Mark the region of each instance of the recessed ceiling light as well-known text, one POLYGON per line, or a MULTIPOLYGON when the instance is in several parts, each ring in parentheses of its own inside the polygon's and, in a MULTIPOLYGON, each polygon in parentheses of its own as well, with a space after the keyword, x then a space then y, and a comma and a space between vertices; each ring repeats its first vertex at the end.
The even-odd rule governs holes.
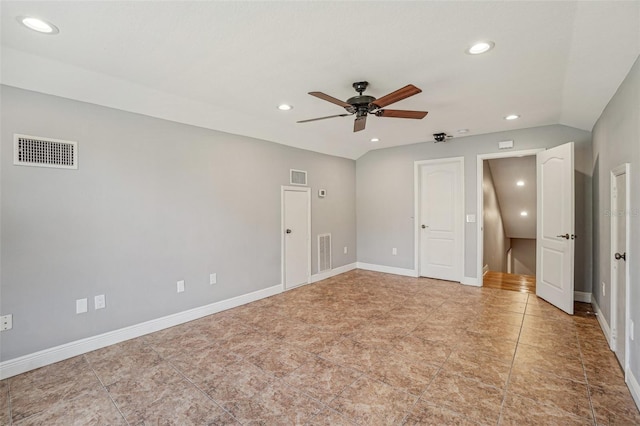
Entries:
POLYGON ((59 33, 59 29, 51 23, 38 18, 27 16, 20 16, 16 18, 21 24, 30 29, 39 32, 39 33, 51 35, 59 33))
POLYGON ((528 216, 528 215, 527 211, 521 211, 520 215, 524 217, 528 216))
POLYGON ((457 133, 464 134, 469 132, 469 129, 461 129, 457 130, 457 133))
POLYGON ((291 105, 287 104, 280 104, 278 107, 279 110, 286 111, 291 110, 293 107, 291 105))
POLYGON ((379 142, 379 138, 371 138, 370 141, 373 142, 379 142))
POLYGON ((520 180, 516 182, 517 186, 524 186, 525 184, 525 182, 521 180, 520 180))
POLYGON ((506 116, 505 115, 504 119, 509 120, 515 120, 521 117, 520 116, 520 115, 515 114, 511 114, 506 116))
POLYGON ((466 53, 473 55, 476 55, 488 52, 490 50, 495 46, 495 43, 491 41, 481 41, 483 42, 478 42, 474 44, 466 50, 466 53))

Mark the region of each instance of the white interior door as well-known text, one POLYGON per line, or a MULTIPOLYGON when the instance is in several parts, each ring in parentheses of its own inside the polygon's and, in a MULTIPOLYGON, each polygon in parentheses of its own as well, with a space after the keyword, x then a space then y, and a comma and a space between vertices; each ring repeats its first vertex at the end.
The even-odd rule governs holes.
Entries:
POLYGON ((292 288, 310 282, 310 249, 310 192, 308 188, 283 188, 283 215, 282 219, 283 227, 283 282, 286 289, 292 288))
POLYGON ((613 318, 612 325, 613 346, 617 358, 626 373, 626 359, 627 295, 627 276, 626 272, 627 255, 627 179, 626 166, 612 171, 611 204, 611 245, 612 257, 611 261, 612 287, 612 314, 613 318))
POLYGON ((462 161, 457 159, 453 161, 424 164, 420 169, 420 200, 419 231, 420 257, 419 275, 453 281, 461 281, 463 264, 462 241, 463 235, 462 231, 463 175, 462 161))
POLYGON ((575 241, 574 228, 574 144, 571 142, 537 154, 537 249, 536 294, 540 297, 568 313, 573 315, 574 289, 574 245, 575 241))

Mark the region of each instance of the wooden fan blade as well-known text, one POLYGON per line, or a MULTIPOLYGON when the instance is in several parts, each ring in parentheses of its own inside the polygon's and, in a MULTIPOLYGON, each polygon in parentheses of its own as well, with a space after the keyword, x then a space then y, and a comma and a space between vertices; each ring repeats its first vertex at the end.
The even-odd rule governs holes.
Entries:
POLYGON ((392 110, 386 109, 384 110, 379 110, 375 112, 375 116, 386 117, 399 118, 420 119, 424 118, 429 112, 423 111, 397 110, 392 110))
POLYGON ((357 117, 354 122, 354 132, 357 132, 365 129, 367 116, 363 115, 364 116, 357 117))
POLYGON ((343 117, 353 115, 351 114, 337 114, 339 115, 334 115, 310 119, 305 120, 297 121, 297 123, 303 123, 321 120, 338 117, 343 117))
POLYGON ((399 101, 422 92, 422 90, 411 84, 406 86, 382 97, 372 102, 372 104, 379 108, 383 108, 383 107, 399 101))
POLYGON ((351 108, 352 107, 350 104, 328 95, 321 92, 309 92, 308 94, 343 107, 347 108, 351 108))

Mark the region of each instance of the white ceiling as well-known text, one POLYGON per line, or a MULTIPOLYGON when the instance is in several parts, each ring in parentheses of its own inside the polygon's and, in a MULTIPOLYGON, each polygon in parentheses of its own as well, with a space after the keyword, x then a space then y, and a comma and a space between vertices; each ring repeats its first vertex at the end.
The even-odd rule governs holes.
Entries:
POLYGON ((124 1, 120 2, 53 2, 3 1, 1 5, 2 83, 27 89, 350 158, 357 158, 369 150, 432 140, 432 134, 465 128, 476 134, 560 123, 589 131, 640 53, 640 1, 467 2, 179 2, 124 1), (297 120, 342 113, 342 108, 306 94, 316 90, 344 100, 355 94, 350 84, 367 79, 371 84, 366 94, 379 97, 412 82, 424 92, 395 104, 391 108, 425 110, 430 114, 422 120, 370 117, 365 131, 353 134, 353 116, 296 125, 297 120), (49 20, 60 28, 60 34, 50 37, 29 31, 15 21, 18 15, 34 15, 49 20), (484 55, 472 56, 463 52, 473 42, 483 39, 493 40, 496 48, 484 55), (291 112, 281 112, 275 107, 284 101, 295 106, 291 112), (509 123, 502 118, 509 113, 521 114, 523 118, 509 123), (373 136, 382 139, 377 143, 368 142, 373 136))
POLYGON ((505 233, 508 238, 521 238, 536 239, 536 157, 532 156, 495 159, 488 160, 501 212, 505 233), (524 181, 524 186, 517 186, 517 181, 524 181), (528 213, 526 217, 521 216, 522 210, 528 213))

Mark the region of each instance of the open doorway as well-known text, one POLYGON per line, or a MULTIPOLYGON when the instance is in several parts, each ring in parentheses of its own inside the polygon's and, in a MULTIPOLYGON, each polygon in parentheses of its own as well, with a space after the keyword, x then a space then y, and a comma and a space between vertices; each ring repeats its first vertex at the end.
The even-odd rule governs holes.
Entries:
MULTIPOLYGON (((483 175, 483 161, 492 159, 535 156, 536 160, 536 244, 535 295, 571 315, 574 313, 574 289, 575 235, 575 145, 572 141, 551 148, 543 149, 478 155, 477 176, 477 211, 481 214, 484 210, 483 175)), ((477 241, 477 276, 482 278, 484 263, 484 224, 480 222, 477 241)), ((499 181, 505 182, 506 178, 499 181)))
POLYGON ((513 157, 482 159, 482 177, 483 207, 482 211, 483 245, 483 256, 482 260, 483 270, 483 286, 534 294, 536 293, 536 182, 536 155, 525 155, 513 157))

